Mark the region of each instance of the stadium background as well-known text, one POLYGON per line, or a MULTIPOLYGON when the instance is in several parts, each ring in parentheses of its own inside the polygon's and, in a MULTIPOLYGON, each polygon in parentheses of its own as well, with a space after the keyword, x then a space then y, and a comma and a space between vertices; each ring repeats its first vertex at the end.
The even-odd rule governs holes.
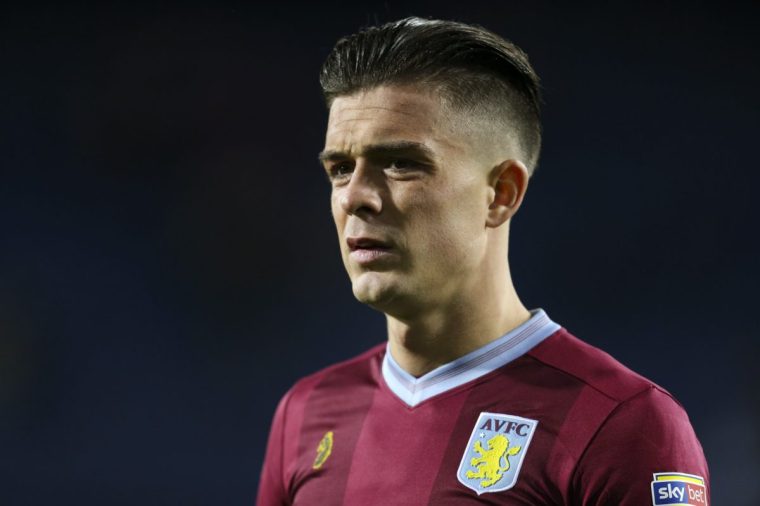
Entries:
POLYGON ((326 117, 316 78, 322 60, 338 37, 362 26, 414 14, 477 22, 519 43, 529 54, 545 85, 545 146, 541 164, 513 227, 511 258, 517 289, 529 307, 544 307, 556 321, 672 391, 687 408, 711 466, 714 504, 760 505, 757 300, 758 68, 758 3, 626 2, 558 6, 552 2, 384 2, 336 5, 322 3, 66 7, 45 5, 3 8, 0 23, 2 61, 0 147, 0 503, 11 505, 252 504, 270 419, 277 400, 297 378, 384 340, 384 319, 354 301, 341 264, 328 206, 329 187, 314 156, 321 148, 326 117))

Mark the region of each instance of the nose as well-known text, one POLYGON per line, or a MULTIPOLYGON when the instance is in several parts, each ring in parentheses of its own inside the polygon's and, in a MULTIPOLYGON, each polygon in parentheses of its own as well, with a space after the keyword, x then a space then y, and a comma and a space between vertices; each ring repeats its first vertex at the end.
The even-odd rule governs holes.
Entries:
POLYGON ((350 215, 355 215, 364 213, 373 214, 379 214, 382 209, 382 201, 381 190, 379 181, 375 181, 370 167, 363 163, 357 163, 349 181, 344 187, 340 189, 340 194, 338 200, 343 211, 350 215))

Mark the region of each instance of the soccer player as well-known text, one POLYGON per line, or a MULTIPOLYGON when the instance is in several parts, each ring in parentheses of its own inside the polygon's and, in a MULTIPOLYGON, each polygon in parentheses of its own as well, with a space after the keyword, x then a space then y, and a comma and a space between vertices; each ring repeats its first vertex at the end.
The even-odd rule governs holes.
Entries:
POLYGON ((315 505, 612 505, 709 504, 708 471, 703 452, 683 408, 667 391, 624 367, 608 355, 573 336, 541 309, 526 310, 514 289, 507 259, 510 221, 522 203, 541 145, 538 79, 522 50, 485 29, 460 23, 409 18, 363 31, 340 40, 322 65, 321 82, 329 110, 325 147, 319 156, 332 186, 331 205, 343 261, 357 299, 386 314, 388 342, 299 381, 283 398, 274 416, 258 494, 258 506, 315 505))

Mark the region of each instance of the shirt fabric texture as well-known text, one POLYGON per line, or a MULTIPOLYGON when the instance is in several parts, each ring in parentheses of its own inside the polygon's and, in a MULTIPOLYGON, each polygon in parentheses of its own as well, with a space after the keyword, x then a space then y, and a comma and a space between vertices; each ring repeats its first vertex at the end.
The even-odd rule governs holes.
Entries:
POLYGON ((543 310, 534 310, 530 320, 492 343, 417 379, 408 374, 392 359, 385 343, 358 356, 300 380, 282 399, 274 416, 259 487, 257 506, 350 505, 418 506, 477 505, 595 505, 638 506, 656 504, 652 483, 656 473, 683 473, 704 478, 704 495, 691 502, 669 503, 709 505, 709 475, 704 455, 683 407, 664 389, 628 369, 602 351, 580 340, 550 320, 543 310), (491 493, 486 486, 476 492, 457 477, 460 467, 476 470, 469 457, 481 413, 537 421, 528 446, 513 448, 512 465, 517 479, 509 489, 491 493))

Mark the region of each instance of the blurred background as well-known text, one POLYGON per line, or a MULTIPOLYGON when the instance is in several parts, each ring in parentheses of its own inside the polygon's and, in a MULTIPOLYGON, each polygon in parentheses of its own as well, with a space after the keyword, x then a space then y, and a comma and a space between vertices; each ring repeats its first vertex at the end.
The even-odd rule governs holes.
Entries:
POLYGON ((358 353, 385 338, 383 317, 354 301, 342 266, 328 204, 329 187, 315 156, 322 147, 326 116, 317 81, 319 67, 337 38, 365 26, 415 14, 483 24, 525 48, 544 83, 544 154, 524 205, 513 224, 511 258, 516 287, 528 307, 544 307, 554 320, 670 390, 686 406, 710 463, 714 504, 760 505, 760 410, 757 325, 758 277, 757 223, 760 12, 759 3, 639 2, 606 3, 439 1, 424 2, 290 3, 259 5, 249 3, 65 6, 19 4, 0 10, 0 482, 0 504, 13 505, 253 504, 271 415, 280 396, 301 376, 358 353))

